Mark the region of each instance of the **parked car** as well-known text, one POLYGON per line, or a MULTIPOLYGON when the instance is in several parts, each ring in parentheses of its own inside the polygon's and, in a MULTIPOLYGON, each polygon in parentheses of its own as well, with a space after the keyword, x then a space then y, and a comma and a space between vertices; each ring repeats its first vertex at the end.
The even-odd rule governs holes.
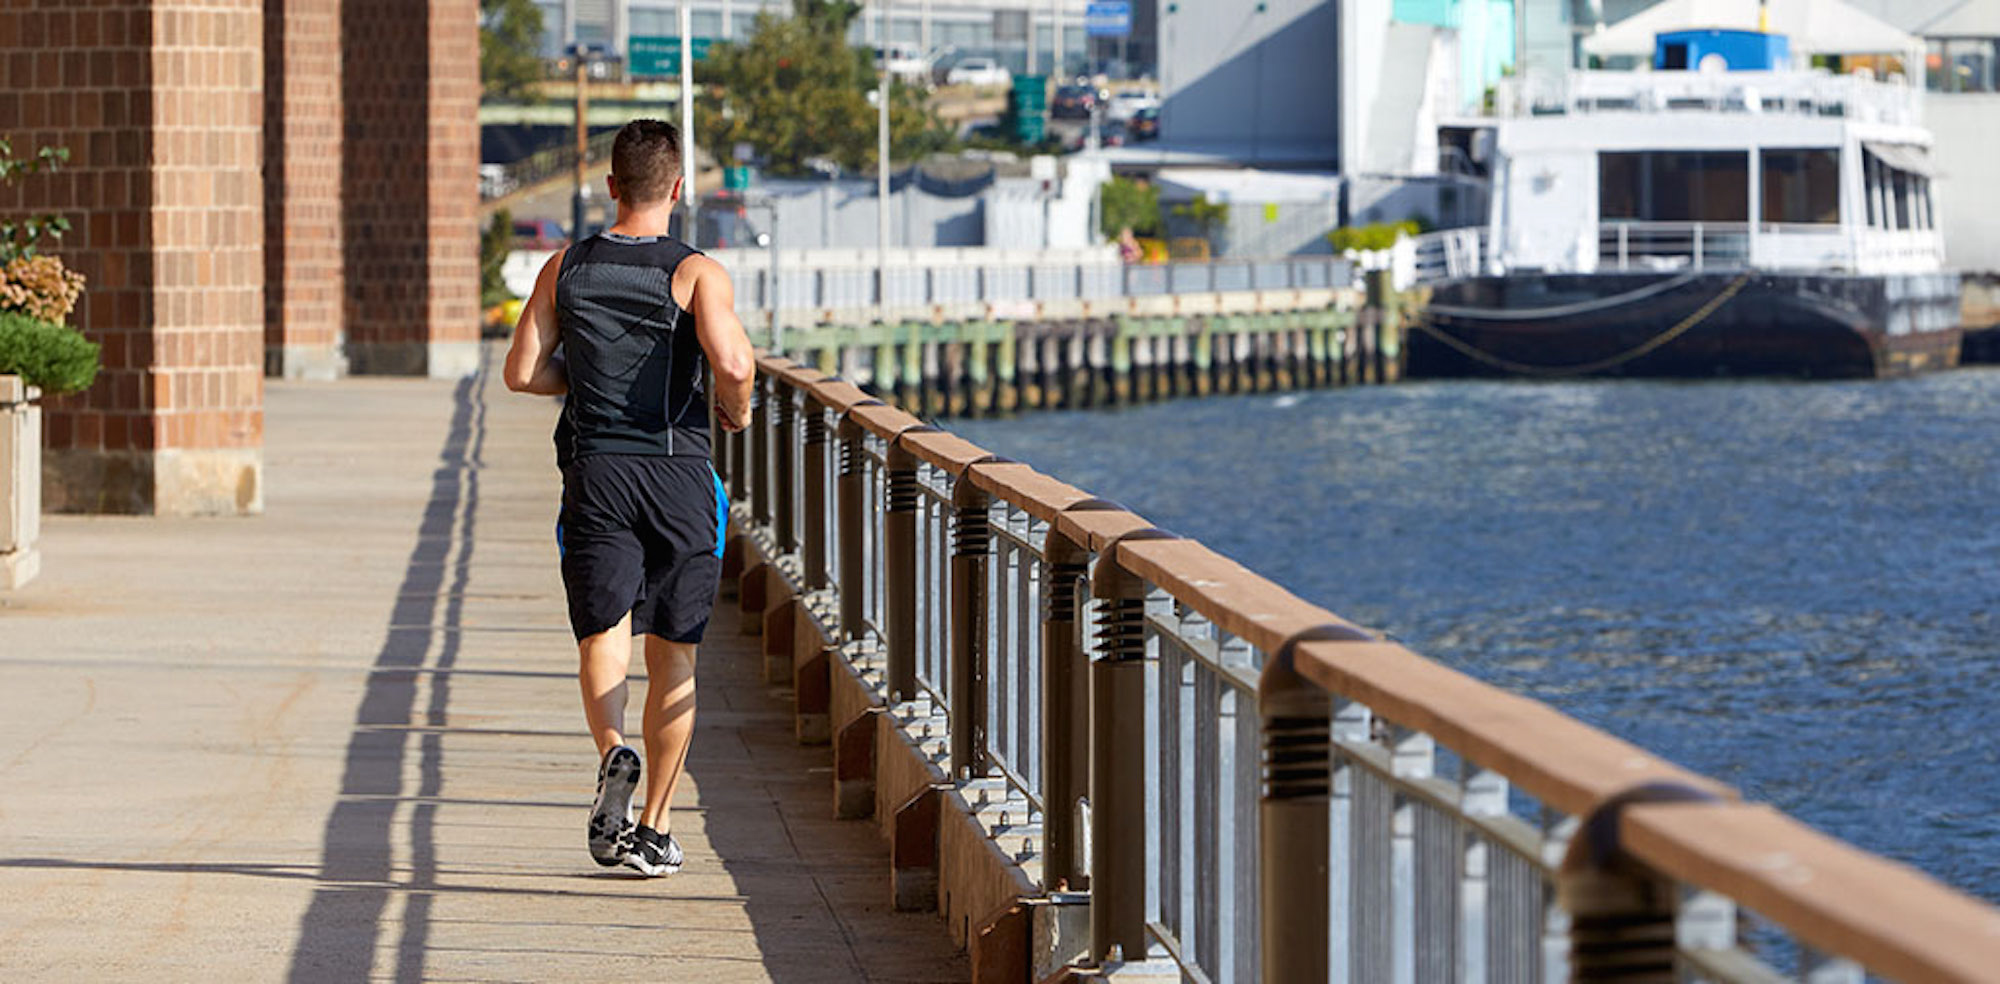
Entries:
POLYGON ((1140 110, 1149 107, 1157 108, 1160 104, 1159 98, 1151 93, 1138 90, 1118 92, 1106 102, 1106 118, 1114 120, 1127 121, 1140 110))
POLYGON ((1006 87, 1012 84, 1011 72, 991 58, 968 58, 953 66, 947 74, 947 83, 951 85, 968 85, 978 87, 1006 87))
POLYGON ((1159 134, 1159 106, 1147 106, 1138 109, 1127 123, 1131 141, 1136 142, 1158 139, 1159 134))
POLYGON ((891 43, 885 47, 879 46, 875 49, 875 66, 878 71, 883 70, 885 58, 888 73, 894 78, 910 83, 928 84, 930 76, 930 66, 921 49, 910 43, 891 43))
POLYGON ((1100 100, 1098 90, 1091 86, 1080 84, 1063 85, 1058 88, 1050 104, 1050 113, 1054 118, 1088 118, 1098 107, 1100 100))
POLYGON ((562 224, 555 219, 515 219, 512 225, 513 248, 519 250, 555 250, 567 244, 568 238, 562 224))

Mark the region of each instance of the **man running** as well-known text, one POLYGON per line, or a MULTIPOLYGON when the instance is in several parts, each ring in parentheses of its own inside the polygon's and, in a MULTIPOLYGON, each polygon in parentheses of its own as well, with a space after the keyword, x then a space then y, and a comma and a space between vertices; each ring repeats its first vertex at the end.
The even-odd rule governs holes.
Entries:
POLYGON ((695 706, 693 664, 717 589, 726 500, 710 463, 708 369, 714 374, 714 415, 724 430, 740 430, 750 410, 754 354, 733 308, 733 284, 719 263, 666 235, 684 186, 677 128, 660 121, 635 120, 616 136, 607 191, 617 204, 617 221, 608 230, 556 253, 544 266, 515 329, 504 378, 514 392, 567 396, 555 437, 564 486, 557 536, 572 628, 578 641, 584 715, 600 756, 597 796, 588 825, 588 850, 601 866, 624 864, 650 877, 678 871, 684 854, 670 832, 668 808, 690 744, 695 706), (635 634, 643 636, 648 679, 643 720, 645 799, 635 828, 630 805, 642 771, 640 755, 625 742, 626 681, 635 634))

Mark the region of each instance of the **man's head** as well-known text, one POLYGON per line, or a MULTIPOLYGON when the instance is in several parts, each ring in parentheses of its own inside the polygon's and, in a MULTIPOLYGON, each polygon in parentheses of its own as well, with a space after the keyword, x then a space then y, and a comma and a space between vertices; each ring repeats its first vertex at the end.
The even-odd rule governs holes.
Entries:
POLYGON ((673 197, 681 174, 680 136, 676 127, 658 120, 640 119, 626 124, 615 137, 612 154, 612 174, 614 195, 627 207, 639 208, 667 201, 673 197))

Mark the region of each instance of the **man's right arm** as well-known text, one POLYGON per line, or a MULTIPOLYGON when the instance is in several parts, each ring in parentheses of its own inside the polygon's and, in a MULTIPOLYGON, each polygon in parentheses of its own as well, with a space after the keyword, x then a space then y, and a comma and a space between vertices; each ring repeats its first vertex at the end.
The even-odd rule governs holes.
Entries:
POLYGON ((748 423, 755 368, 754 351, 734 309, 733 283, 720 264, 705 256, 694 256, 684 261, 676 279, 687 276, 691 281, 689 302, 685 307, 694 314, 697 336, 713 372, 717 417, 725 431, 739 431, 748 423))
POLYGON ((536 285, 518 320, 504 370, 504 379, 510 390, 543 395, 562 395, 567 392, 567 379, 562 364, 552 358, 561 336, 555 303, 556 284, 565 250, 558 250, 547 262, 538 276, 536 285))

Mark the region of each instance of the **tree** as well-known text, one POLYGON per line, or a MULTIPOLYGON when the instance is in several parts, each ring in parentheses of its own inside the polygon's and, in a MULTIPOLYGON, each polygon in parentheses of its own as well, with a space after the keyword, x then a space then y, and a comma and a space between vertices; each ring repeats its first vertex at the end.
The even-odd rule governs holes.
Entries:
POLYGON ((544 30, 541 9, 531 0, 481 0, 480 35, 480 66, 484 96, 502 99, 527 99, 533 97, 532 88, 544 78, 540 52, 544 30))
POLYGON ((1198 229, 1201 237, 1209 241, 1211 249, 1217 248, 1216 239, 1226 230, 1230 214, 1229 204, 1220 202, 1211 202, 1203 192, 1189 202, 1174 206, 1172 211, 1175 216, 1188 220, 1198 229))
MULTIPOLYGON (((809 172, 809 159, 824 158, 849 171, 871 168, 877 151, 877 114, 867 95, 877 84, 871 51, 846 44, 847 31, 862 8, 844 0, 795 0, 791 18, 759 14, 750 40, 741 44, 716 44, 708 60, 695 66, 704 104, 696 115, 699 141, 723 154, 737 143, 748 143, 769 173, 786 177, 809 172)), ((921 90, 896 82, 890 92, 891 156, 907 161, 949 145, 950 137, 926 106, 921 90)))
POLYGON ((481 289, 481 306, 489 307, 514 299, 514 294, 506 285, 502 270, 513 247, 512 218, 510 210, 502 208, 495 211, 480 237, 481 289))
POLYGON ((1106 239, 1116 239, 1124 228, 1130 228, 1138 236, 1158 236, 1160 223, 1159 188, 1148 181, 1122 177, 1114 177, 1100 187, 1100 226, 1106 239))

